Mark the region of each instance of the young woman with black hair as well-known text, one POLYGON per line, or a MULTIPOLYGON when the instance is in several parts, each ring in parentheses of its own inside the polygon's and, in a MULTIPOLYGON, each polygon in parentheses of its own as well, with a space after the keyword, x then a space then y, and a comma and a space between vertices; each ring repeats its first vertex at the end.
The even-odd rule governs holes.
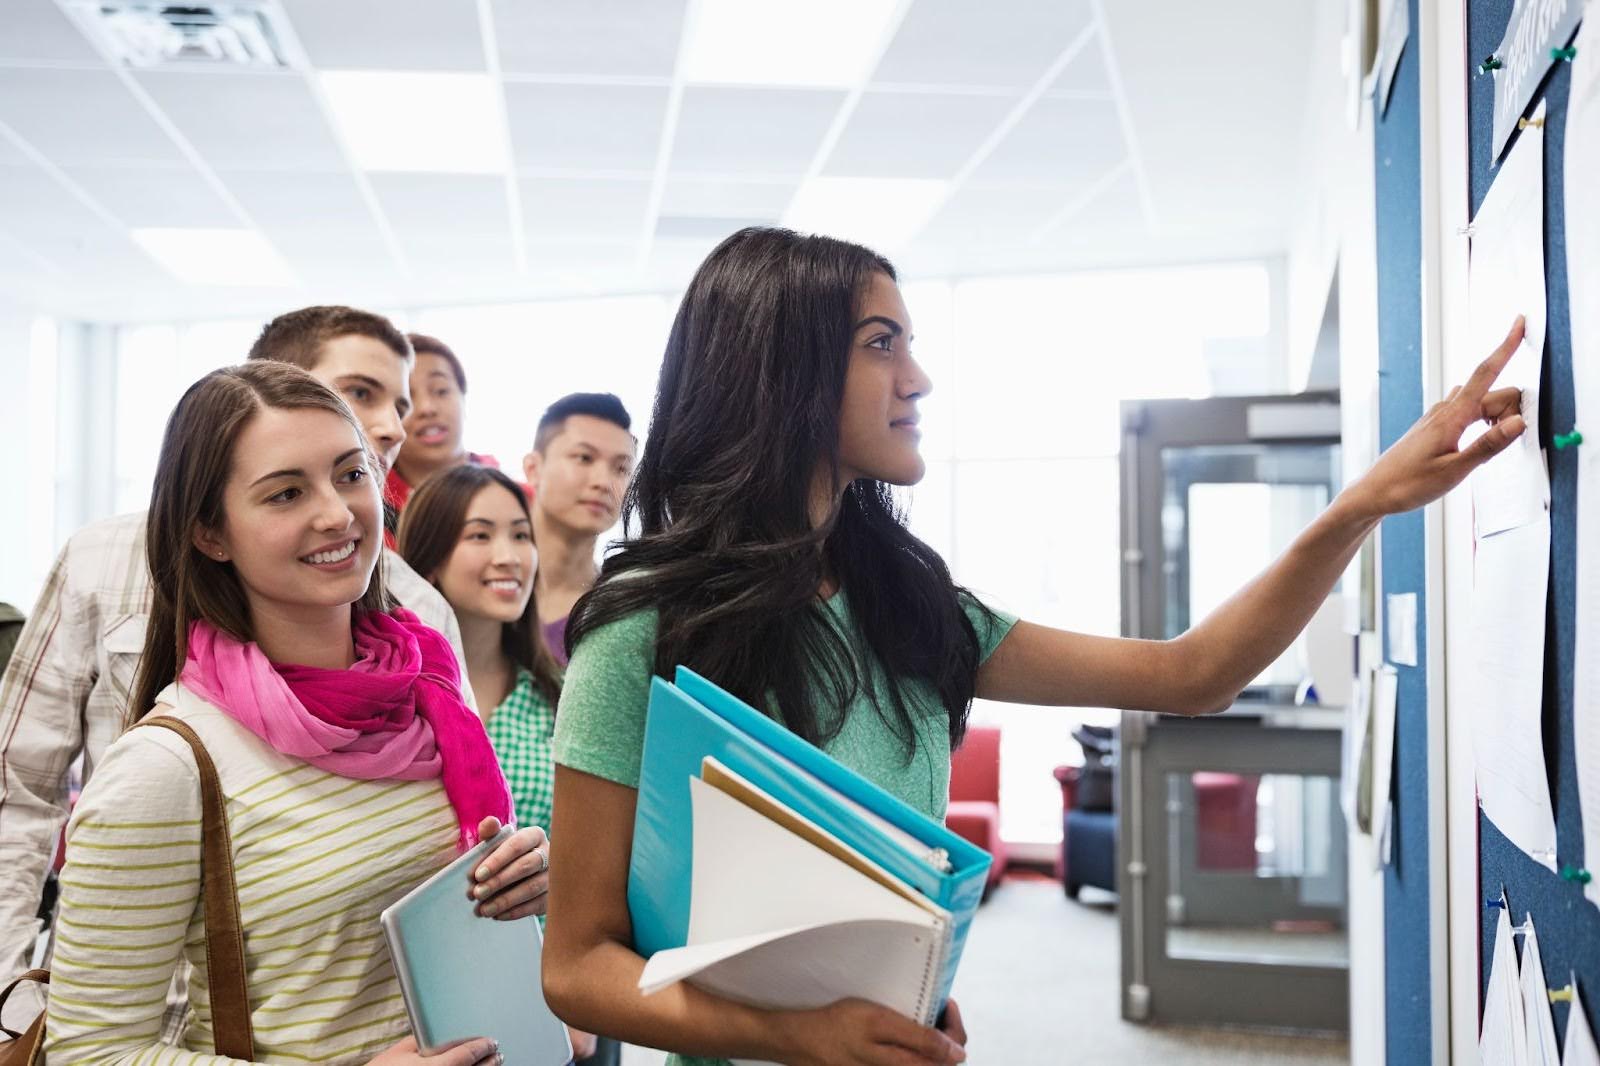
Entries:
POLYGON ((649 435, 626 508, 639 533, 605 563, 600 583, 577 605, 568 627, 572 653, 557 723, 553 875, 544 983, 548 1002, 571 1023, 713 1062, 733 1057, 820 1066, 850 1063, 919 1064, 963 1061, 965 1034, 954 1003, 940 1032, 872 1004, 851 1000, 813 1011, 764 1011, 681 984, 645 997, 636 988, 644 960, 632 949, 626 887, 649 681, 683 663, 759 708, 933 818, 943 816, 951 750, 961 739, 972 698, 1062 706, 1106 706, 1195 715, 1219 711, 1295 638, 1383 515, 1419 507, 1442 495, 1523 431, 1516 390, 1488 390, 1520 339, 1520 324, 1468 382, 1432 410, 1303 532, 1279 560, 1189 632, 1168 642, 1105 638, 1050 629, 991 610, 954 582, 941 557, 907 531, 890 490, 921 479, 916 406, 932 384, 910 353, 911 325, 890 262, 858 245, 774 229, 745 229, 725 240, 702 265, 682 301, 667 344, 649 435), (1464 451, 1457 446, 1466 427, 1482 417, 1492 427, 1464 451))

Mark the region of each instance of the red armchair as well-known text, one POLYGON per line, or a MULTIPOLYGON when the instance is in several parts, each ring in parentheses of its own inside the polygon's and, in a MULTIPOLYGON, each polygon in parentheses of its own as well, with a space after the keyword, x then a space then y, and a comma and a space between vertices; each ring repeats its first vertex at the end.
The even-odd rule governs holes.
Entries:
POLYGON ((1000 749, 1001 729, 975 726, 967 730, 963 744, 952 756, 949 803, 945 823, 954 832, 994 856, 985 892, 1000 881, 1007 863, 1005 847, 1000 835, 1000 749))

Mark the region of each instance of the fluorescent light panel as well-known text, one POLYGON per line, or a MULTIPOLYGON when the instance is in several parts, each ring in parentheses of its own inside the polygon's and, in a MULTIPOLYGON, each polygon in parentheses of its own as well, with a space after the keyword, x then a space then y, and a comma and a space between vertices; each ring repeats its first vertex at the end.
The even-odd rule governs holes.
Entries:
POLYGON ((439 72, 326 71, 318 77, 340 133, 357 166, 366 171, 502 174, 510 170, 510 154, 497 98, 498 89, 487 74, 439 72))
POLYGON ((947 196, 949 182, 942 180, 818 177, 802 183, 784 216, 784 225, 802 231, 822 234, 860 243, 883 251, 904 246, 920 231, 947 196))
POLYGON ((130 236, 142 249, 179 279, 190 284, 214 286, 292 286, 298 282, 287 263, 271 244, 257 231, 244 229, 143 228, 131 230, 130 236))
POLYGON ((868 78, 896 5, 895 0, 701 0, 681 61, 686 80, 692 83, 767 85, 836 88, 853 86, 868 78))

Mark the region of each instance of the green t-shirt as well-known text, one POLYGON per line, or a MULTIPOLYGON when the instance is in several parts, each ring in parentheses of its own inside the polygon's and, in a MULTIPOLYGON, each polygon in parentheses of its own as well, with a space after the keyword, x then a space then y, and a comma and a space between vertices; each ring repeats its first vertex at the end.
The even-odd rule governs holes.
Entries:
MULTIPOLYGON (((587 635, 576 649, 567 669, 555 727, 555 762, 633 788, 638 787, 650 685, 654 666, 657 617, 654 611, 642 611, 606 624, 587 635)), ((901 681, 900 691, 915 721, 917 743, 908 763, 903 744, 865 695, 847 709, 841 730, 824 748, 829 754, 933 819, 943 819, 948 800, 950 752, 947 714, 933 687, 924 680, 901 681)), ((980 662, 987 659, 1014 625, 1016 617, 999 612, 989 615, 973 600, 963 605, 979 636, 980 662)), ((822 607, 846 635, 855 629, 844 594, 835 594, 822 607)), ((880 668, 868 670, 881 705, 887 709, 886 680, 880 668)), ((667 1061, 684 1066, 712 1066, 723 1061, 673 1057, 667 1061)))

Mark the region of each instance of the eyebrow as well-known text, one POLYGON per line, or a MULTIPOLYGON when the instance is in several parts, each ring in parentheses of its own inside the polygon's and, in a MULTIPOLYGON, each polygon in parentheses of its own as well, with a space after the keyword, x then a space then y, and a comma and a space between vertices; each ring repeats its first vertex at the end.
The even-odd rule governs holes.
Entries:
POLYGON ((897 337, 904 332, 903 326, 893 319, 882 315, 873 315, 865 318, 856 324, 854 329, 858 331, 868 325, 876 323, 888 328, 897 337))
MULTIPOLYGON (((464 525, 481 524, 492 528, 497 524, 491 519, 473 516, 466 519, 464 525)), ((512 520, 509 524, 510 526, 525 525, 531 524, 529 519, 525 517, 519 517, 512 520)))
POLYGON ((356 383, 363 384, 382 392, 387 391, 384 385, 376 379, 364 374, 352 373, 339 376, 338 380, 341 385, 348 383, 356 383))
MULTIPOLYGON (((266 474, 252 482, 250 488, 272 479, 290 477, 306 477, 304 470, 297 468, 279 470, 266 474)), ((352 456, 362 452, 363 448, 357 447, 349 450, 337 457, 330 465, 330 469, 338 468, 352 456)))

